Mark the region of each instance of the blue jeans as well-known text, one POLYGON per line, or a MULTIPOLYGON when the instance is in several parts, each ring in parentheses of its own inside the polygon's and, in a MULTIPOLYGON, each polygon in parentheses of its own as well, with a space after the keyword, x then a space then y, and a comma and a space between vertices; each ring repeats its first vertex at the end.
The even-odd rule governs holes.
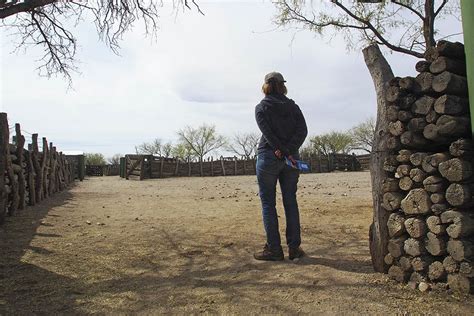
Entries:
POLYGON ((278 159, 274 154, 272 150, 262 150, 258 152, 256 167, 257 177, 259 188, 259 194, 262 205, 262 213, 264 226, 267 238, 267 244, 271 250, 281 250, 281 240, 279 232, 277 211, 276 208, 276 185, 278 179, 281 189, 286 221, 286 239, 288 247, 292 248, 296 248, 300 246, 301 242, 299 211, 296 197, 298 178, 299 180, 299 171, 286 165, 284 161, 278 159))

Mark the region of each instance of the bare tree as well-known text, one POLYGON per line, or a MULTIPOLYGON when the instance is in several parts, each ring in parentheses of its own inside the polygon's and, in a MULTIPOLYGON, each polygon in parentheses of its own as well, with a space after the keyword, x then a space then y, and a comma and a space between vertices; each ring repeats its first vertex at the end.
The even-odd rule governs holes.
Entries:
POLYGON ((304 0, 274 0, 279 13, 274 21, 280 26, 302 28, 322 34, 327 31, 332 31, 332 35, 343 35, 348 47, 354 49, 363 48, 364 60, 371 75, 376 92, 377 100, 377 113, 374 143, 371 156, 371 176, 374 211, 373 222, 369 231, 369 244, 374 269, 379 272, 386 272, 388 268, 383 259, 387 253, 388 235, 387 225, 388 214, 381 206, 383 195, 381 188, 384 177, 383 162, 389 154, 387 144, 388 133, 387 129, 388 123, 385 114, 387 103, 385 96, 385 89, 389 81, 394 77, 392 69, 380 50, 379 45, 384 46, 392 51, 420 58, 427 56, 429 58, 436 43, 436 37, 439 39, 450 35, 443 34, 436 26, 436 21, 449 16, 459 17, 459 1, 447 0, 404 0, 378 1, 381 3, 362 3, 370 1, 334 0, 329 2, 304 0))
POLYGON ((116 154, 111 157, 107 159, 108 164, 113 165, 119 165, 120 163, 120 158, 123 156, 120 154, 116 154))
POLYGON ((352 150, 362 150, 370 153, 372 152, 372 148, 374 144, 375 124, 375 119, 376 118, 372 117, 359 124, 352 128, 350 131, 353 141, 352 150))
POLYGON ((170 142, 166 142, 168 143, 163 144, 162 149, 162 157, 171 157, 173 149, 173 144, 170 142))
MULTIPOLYGON (((138 21, 144 25, 146 34, 155 38, 158 28, 159 9, 163 7, 163 1, 132 0, 110 1, 98 0, 92 1, 70 0, 65 1, 53 0, 2 0, 0 4, 0 19, 4 22, 2 26, 7 28, 17 41, 17 50, 30 47, 41 47, 44 55, 40 59, 38 68, 40 75, 49 76, 59 74, 65 77, 71 84, 71 72, 76 71, 76 54, 77 42, 72 30, 81 22, 94 22, 100 39, 114 52, 118 52, 120 41, 125 33, 131 30, 138 21), (88 21, 91 16, 93 21, 88 21)), ((174 9, 185 8, 190 9, 192 4, 201 13, 201 9, 195 0, 173 0, 174 9)))
POLYGON ((232 140, 232 143, 227 146, 228 150, 240 156, 244 156, 248 159, 256 155, 257 151, 258 144, 260 139, 260 135, 256 133, 244 133, 242 134, 235 134, 232 140))
POLYGON ((156 156, 165 157, 170 157, 172 149, 173 146, 171 142, 164 143, 161 139, 157 138, 150 142, 145 142, 137 146, 135 146, 135 150, 137 154, 156 155, 156 156))
POLYGON ((204 124, 196 128, 194 128, 187 126, 183 129, 177 132, 181 142, 191 151, 202 161, 204 156, 226 145, 226 141, 224 137, 216 132, 215 126, 204 124))

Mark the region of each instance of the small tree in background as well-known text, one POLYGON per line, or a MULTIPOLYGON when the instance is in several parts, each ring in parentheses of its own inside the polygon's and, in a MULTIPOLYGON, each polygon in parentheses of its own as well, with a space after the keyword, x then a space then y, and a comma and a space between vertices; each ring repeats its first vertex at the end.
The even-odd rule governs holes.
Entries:
POLYGON ((337 153, 341 153, 346 154, 350 152, 353 141, 351 135, 347 132, 343 132, 333 131, 328 133, 311 137, 310 140, 310 146, 314 153, 320 153, 326 155, 337 153))
POLYGON ((372 147, 374 143, 375 125, 375 119, 376 118, 372 117, 357 125, 350 130, 351 135, 353 140, 353 145, 352 149, 357 150, 363 150, 369 153, 373 152, 372 151, 372 147))
POLYGON ((180 158, 184 160, 190 159, 194 159, 195 155, 195 154, 187 144, 183 143, 179 143, 171 147, 171 154, 173 157, 180 158))
POLYGON ((119 165, 120 163, 120 158, 123 156, 120 154, 116 154, 112 156, 113 157, 108 158, 108 164, 113 165, 119 165))
POLYGON ((244 133, 242 134, 235 134, 232 140, 232 143, 227 146, 228 150, 240 156, 243 156, 248 159, 256 155, 257 151, 258 143, 259 143, 260 135, 256 133, 244 133))
POLYGON ((106 163, 106 161, 103 154, 99 153, 86 153, 85 156, 85 161, 86 165, 105 165, 106 163))
POLYGON ((226 141, 225 137, 217 133, 214 125, 208 125, 204 124, 196 128, 188 126, 181 130, 177 132, 181 143, 188 149, 195 154, 195 156, 199 158, 199 162, 203 160, 204 156, 226 145, 226 141))

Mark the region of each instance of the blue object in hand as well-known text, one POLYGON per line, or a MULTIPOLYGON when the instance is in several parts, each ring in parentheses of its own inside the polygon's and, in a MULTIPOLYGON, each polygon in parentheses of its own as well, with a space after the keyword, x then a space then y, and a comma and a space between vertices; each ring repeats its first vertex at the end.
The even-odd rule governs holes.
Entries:
POLYGON ((286 157, 285 158, 285 163, 289 166, 293 168, 297 169, 303 172, 306 172, 310 170, 309 167, 308 163, 305 162, 300 160, 295 160, 297 164, 293 164, 291 160, 286 157))

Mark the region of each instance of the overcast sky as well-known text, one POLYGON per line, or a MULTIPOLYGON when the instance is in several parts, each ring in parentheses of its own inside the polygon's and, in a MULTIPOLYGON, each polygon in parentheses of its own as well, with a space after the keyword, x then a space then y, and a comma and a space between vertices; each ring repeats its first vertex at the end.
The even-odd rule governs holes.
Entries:
MULTIPOLYGON (((73 76, 73 90, 69 89, 63 78, 40 78, 36 72, 38 53, 32 50, 17 54, 10 53, 13 49, 12 40, 2 32, 2 62, 1 111, 7 112, 11 123, 20 122, 24 131, 45 136, 61 150, 81 150, 87 152, 100 152, 109 157, 116 153, 133 153, 135 145, 158 138, 167 141, 176 141, 176 131, 187 125, 214 124, 219 133, 230 136, 238 132, 258 132, 254 117, 254 106, 263 98, 260 90, 265 73, 276 70, 282 72, 286 79, 290 97, 299 104, 306 118, 310 135, 336 130, 345 130, 376 114, 376 108, 373 84, 360 52, 347 53, 343 39, 335 38, 330 42, 306 31, 299 32, 293 40, 294 31, 275 30, 272 20, 276 9, 267 1, 250 1, 199 1, 206 16, 199 15, 195 10, 182 13, 176 18, 169 7, 163 9, 160 21, 160 30, 156 43, 143 37, 143 30, 139 27, 127 35, 121 45, 120 56, 115 55, 99 41, 93 26, 83 23, 74 30, 80 45, 78 56, 80 73, 73 76)), ((386 54, 396 75, 415 75, 414 67, 415 59, 399 54, 386 54)))

